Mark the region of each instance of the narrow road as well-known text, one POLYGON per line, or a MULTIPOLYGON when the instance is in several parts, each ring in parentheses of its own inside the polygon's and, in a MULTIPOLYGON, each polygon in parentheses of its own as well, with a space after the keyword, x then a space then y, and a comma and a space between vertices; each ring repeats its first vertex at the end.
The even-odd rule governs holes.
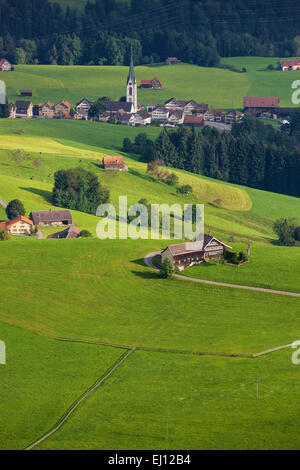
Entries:
POLYGON ((82 397, 77 400, 74 404, 60 420, 57 425, 48 432, 25 449, 26 450, 30 450, 45 440, 61 428, 62 426, 79 405, 84 400, 94 391, 114 372, 128 357, 128 356, 134 352, 135 348, 131 348, 126 354, 122 356, 116 364, 100 379, 96 383, 93 387, 88 390, 82 397))
MULTIPOLYGON (((292 296, 300 297, 300 293, 270 289, 241 285, 228 283, 213 281, 206 280, 195 278, 185 276, 178 274, 174 274, 176 278, 190 281, 200 283, 225 287, 235 288, 255 291, 260 292, 276 294, 292 296)), ((158 270, 153 264, 152 258, 161 252, 151 252, 145 256, 144 261, 145 265, 153 269, 158 270)))

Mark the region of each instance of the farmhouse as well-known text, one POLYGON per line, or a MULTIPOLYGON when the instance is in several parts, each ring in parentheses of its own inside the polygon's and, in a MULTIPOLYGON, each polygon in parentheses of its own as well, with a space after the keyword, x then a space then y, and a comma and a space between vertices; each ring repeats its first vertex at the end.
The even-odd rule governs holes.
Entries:
POLYGON ((29 235, 31 234, 31 231, 33 227, 33 222, 29 219, 23 216, 19 216, 11 220, 7 221, 5 221, 0 223, 0 229, 4 229, 8 231, 10 233, 14 235, 24 234, 29 235))
POLYGON ((234 122, 239 122, 242 118, 244 114, 240 111, 236 110, 232 110, 227 113, 226 113, 224 118, 225 124, 231 124, 234 122))
POLYGON ((175 65, 180 63, 181 61, 175 57, 169 57, 166 59, 166 63, 169 65, 175 65))
POLYGON ((30 89, 21 89, 20 91, 20 95, 23 97, 32 97, 32 90, 30 89))
POLYGON ((167 121, 169 116, 170 112, 169 110, 162 106, 158 106, 152 111, 151 115, 153 120, 165 122, 167 121))
POLYGON ((92 101, 85 97, 76 105, 76 111, 75 118, 78 119, 83 119, 87 120, 88 118, 88 112, 93 103, 92 101))
POLYGON ((126 171, 128 171, 128 165, 123 161, 123 157, 117 156, 105 156, 103 159, 103 168, 106 170, 126 171))
POLYGON ((221 241, 210 235, 204 234, 204 241, 188 242, 178 244, 170 245, 161 253, 161 259, 162 263, 167 257, 172 262, 173 266, 181 270, 208 260, 215 257, 224 256, 225 252, 232 248, 221 241))
POLYGON ((141 83, 140 87, 142 88, 151 89, 161 89, 162 87, 161 81, 157 78, 153 78, 155 79, 146 80, 148 79, 142 80, 141 79, 141 83))
POLYGON ((63 99, 64 100, 59 101, 54 107, 55 111, 55 113, 59 114, 60 112, 65 111, 69 114, 71 109, 71 105, 68 101, 63 99))
POLYGON ((5 59, 1 59, 0 62, 0 72, 10 71, 12 70, 12 66, 9 61, 8 61, 5 59))
POLYGON ((71 225, 73 223, 71 214, 69 210, 55 210, 49 209, 51 210, 32 211, 29 218, 33 221, 34 225, 46 226, 50 226, 71 225))
POLYGON ((178 100, 174 97, 165 102, 165 108, 169 110, 183 110, 185 116, 202 116, 208 109, 208 105, 202 103, 200 104, 192 100, 187 101, 183 100, 178 100))
POLYGON ((274 113, 279 106, 279 98, 277 97, 244 97, 243 104, 244 108, 244 112, 246 112, 252 115, 259 115, 263 113, 268 112, 274 113))
POLYGON ((52 119, 54 117, 55 111, 54 105, 49 101, 46 102, 46 103, 39 105, 39 115, 43 117, 44 118, 48 118, 52 119))
POLYGON ((283 71, 291 71, 300 70, 300 59, 297 59, 293 60, 282 60, 278 62, 278 67, 283 71))
POLYGON ((205 121, 214 121, 221 122, 223 119, 224 121, 224 112, 223 110, 215 109, 211 107, 203 114, 203 117, 205 121))
POLYGON ((187 126, 191 126, 193 127, 198 126, 198 127, 203 125, 204 121, 203 117, 199 116, 185 116, 184 119, 184 125, 187 126))
POLYGON ((18 118, 32 118, 33 114, 33 106, 32 102, 28 101, 16 101, 15 106, 15 117, 18 118))
POLYGON ((77 238, 79 235, 81 231, 79 228, 74 225, 71 225, 71 226, 64 230, 60 232, 54 233, 47 236, 48 239, 66 239, 77 238))
POLYGON ((174 110, 169 112, 168 123, 177 125, 182 124, 183 124, 184 120, 184 111, 182 110, 174 110))

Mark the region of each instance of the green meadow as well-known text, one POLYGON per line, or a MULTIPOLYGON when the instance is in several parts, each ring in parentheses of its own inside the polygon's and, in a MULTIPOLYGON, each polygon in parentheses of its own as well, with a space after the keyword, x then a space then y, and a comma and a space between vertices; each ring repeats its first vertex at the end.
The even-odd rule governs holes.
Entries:
MULTIPOLYGON (((217 108, 243 108, 243 96, 279 96, 281 106, 291 106, 292 82, 300 79, 300 71, 286 73, 276 70, 270 71, 266 68, 271 62, 275 67, 279 58, 245 57, 222 58, 222 64, 232 65, 239 69, 246 67, 247 73, 239 73, 220 68, 209 68, 183 63, 172 67, 165 64, 154 64, 135 67, 136 77, 139 85, 141 79, 149 79, 157 77, 161 80, 163 86, 162 90, 138 90, 138 99, 141 104, 157 103, 161 104, 174 96, 180 99, 193 99, 217 108)), ((125 94, 128 71, 128 66, 65 66, 43 65, 16 65, 15 71, 5 74, 5 79, 9 101, 14 101, 20 98, 20 88, 31 88, 33 92, 32 101, 36 104, 50 100, 54 104, 63 98, 69 100, 73 106, 86 95, 92 100, 102 96, 109 96, 113 99, 118 100, 125 94)))
MULTIPOLYGON (((164 280, 144 265, 143 258, 147 253, 165 248, 168 240, 100 240, 95 237, 98 218, 92 215, 71 211, 75 225, 92 231, 93 239, 8 241, 1 244, 0 273, 0 339, 7 344, 7 364, 0 367, 3 386, 0 391, 1 449, 23 449, 47 432, 82 394, 118 360, 124 350, 113 346, 184 350, 186 355, 137 350, 89 397, 85 400, 58 432, 37 447, 41 449, 164 449, 297 448, 299 441, 294 417, 299 413, 297 367, 291 363, 291 349, 256 358, 194 355, 187 352, 219 354, 250 354, 290 343, 299 338, 299 298, 199 284, 178 279, 164 280), (57 341, 61 337, 107 344, 86 344, 57 341), (259 401, 256 397, 256 375, 261 383, 259 401), (169 418, 169 436, 166 440, 166 414, 169 418)), ((272 224, 277 217, 300 217, 300 199, 230 184, 176 170, 180 184, 192 184, 193 194, 188 197, 178 195, 175 188, 156 181, 146 173, 146 165, 120 151, 125 135, 133 139, 140 129, 98 123, 42 120, 0 120, 0 197, 6 201, 16 198, 23 200, 27 215, 33 210, 50 209, 54 171, 79 166, 96 173, 102 183, 110 189, 111 202, 117 204, 120 195, 127 195, 129 205, 144 197, 151 203, 203 203, 205 207, 205 229, 238 250, 251 243, 251 261, 240 268, 227 265, 201 266, 188 269, 185 274, 195 277, 299 292, 299 247, 288 248, 276 246, 272 224), (128 173, 105 173, 98 164, 105 155, 123 155, 129 166, 128 173), (23 149, 24 158, 18 166, 12 156, 17 149, 23 149), (36 158, 41 160, 41 167, 33 165, 36 158)), ((153 140, 161 130, 157 128, 148 128, 144 130, 153 140)), ((5 211, 0 205, 0 220, 6 220, 5 211)), ((46 236, 53 230, 44 230, 46 236)))

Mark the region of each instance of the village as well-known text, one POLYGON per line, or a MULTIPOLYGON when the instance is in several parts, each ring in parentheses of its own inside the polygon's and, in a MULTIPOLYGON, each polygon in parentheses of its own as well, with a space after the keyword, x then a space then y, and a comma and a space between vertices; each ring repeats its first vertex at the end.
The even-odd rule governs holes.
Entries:
MULTIPOLYGON (((9 119, 20 118, 86 120, 131 126, 145 126, 152 125, 165 127, 186 126, 198 127, 205 126, 214 127, 221 131, 229 131, 233 123, 240 122, 246 113, 259 118, 273 120, 288 120, 294 108, 290 107, 280 107, 279 97, 262 97, 244 96, 242 108, 228 110, 216 109, 205 103, 198 103, 194 99, 180 100, 175 97, 170 98, 163 104, 149 104, 145 107, 138 102, 138 86, 134 71, 133 58, 131 54, 131 62, 126 87, 126 96, 124 100, 116 101, 112 100, 107 97, 99 98, 96 102, 84 96, 73 109, 70 102, 62 98, 58 103, 54 104, 49 101, 41 104, 35 104, 30 100, 17 100, 9 104, 9 119)), ((151 79, 142 79, 139 88, 158 90, 164 88, 158 77, 151 79)), ((300 70, 300 60, 284 60, 279 62, 279 68, 283 71, 300 70)), ((3 58, 0 62, 0 71, 11 71, 12 65, 3 58)), ((20 89, 20 98, 31 98, 34 94, 32 89, 20 89)), ((176 57, 166 59, 168 65, 174 66, 180 62, 176 57)))

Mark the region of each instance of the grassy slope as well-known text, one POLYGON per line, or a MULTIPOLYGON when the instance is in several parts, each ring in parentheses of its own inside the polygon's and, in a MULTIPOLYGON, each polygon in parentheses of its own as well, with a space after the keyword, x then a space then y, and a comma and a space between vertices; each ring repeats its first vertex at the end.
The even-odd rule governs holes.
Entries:
POLYGON ((60 431, 37 448, 41 449, 124 449, 298 449, 300 441, 295 417, 299 412, 299 403, 294 397, 299 393, 300 383, 297 367, 291 363, 291 349, 255 360, 249 359, 235 359, 215 357, 197 357, 154 353, 138 352, 133 354, 105 385, 92 396, 60 431), (256 377, 258 373, 259 379, 259 400, 256 399, 256 377), (166 415, 168 415, 168 440, 166 440, 166 415))
MULTIPOLYGON (((163 90, 138 90, 138 99, 142 104, 153 103, 162 103, 174 95, 179 99, 188 99, 192 98, 197 101, 207 103, 211 106, 227 109, 234 107, 243 108, 243 97, 248 95, 263 96, 279 96, 281 106, 291 106, 291 82, 300 78, 300 72, 296 71, 291 74, 275 71, 267 71, 266 67, 270 63, 277 64, 278 58, 243 57, 245 58, 227 58, 222 60, 223 63, 232 64, 240 68, 245 66, 248 72, 241 74, 218 68, 208 68, 187 64, 180 64, 176 66, 169 66, 162 64, 136 67, 136 76, 139 84, 141 79, 151 78, 158 76, 162 82, 163 90)), ((113 99, 119 99, 125 92, 128 67, 118 66, 84 66, 20 65, 15 67, 15 71, 5 75, 8 99, 17 100, 20 88, 33 88, 33 102, 37 104, 49 100, 55 103, 62 98, 67 99, 74 105, 87 94, 90 99, 95 99, 102 95, 109 96, 113 99)))
POLYGON ((7 364, 1 368, 0 411, 1 420, 0 433, 0 449, 23 449, 55 424, 69 406, 118 360, 123 351, 110 348, 94 348, 90 345, 65 343, 45 338, 1 322, 0 324, 1 340, 6 342, 7 364))

